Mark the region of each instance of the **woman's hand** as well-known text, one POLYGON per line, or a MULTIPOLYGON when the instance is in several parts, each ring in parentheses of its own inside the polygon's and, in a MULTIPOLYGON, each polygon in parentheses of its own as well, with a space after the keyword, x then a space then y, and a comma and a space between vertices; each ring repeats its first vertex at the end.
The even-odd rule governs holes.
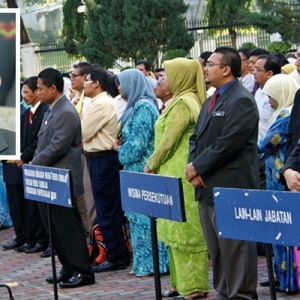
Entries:
POLYGON ((145 165, 144 169, 144 173, 155 174, 156 174, 156 171, 152 170, 149 169, 151 168, 147 165, 145 165))

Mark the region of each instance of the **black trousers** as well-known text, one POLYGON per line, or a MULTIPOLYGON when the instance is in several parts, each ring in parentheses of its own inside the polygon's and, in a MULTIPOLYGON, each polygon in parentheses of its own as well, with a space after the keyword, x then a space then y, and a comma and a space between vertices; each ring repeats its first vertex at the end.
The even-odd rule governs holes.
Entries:
POLYGON ((20 245, 26 243, 31 246, 35 246, 35 238, 32 233, 33 227, 29 205, 29 201, 24 198, 24 191, 23 184, 6 184, 7 201, 8 203, 10 213, 16 236, 16 242, 20 245))
POLYGON ((52 222, 53 244, 58 258, 62 266, 61 274, 67 275, 71 275, 75 272, 87 274, 92 273, 92 269, 90 263, 90 258, 88 252, 85 231, 83 227, 79 213, 76 207, 75 208, 71 208, 55 205, 49 205, 52 222))
POLYGON ((121 204, 120 185, 119 172, 122 168, 122 167, 118 159, 117 153, 108 156, 98 157, 87 157, 87 165, 90 176, 98 223, 102 233, 107 250, 106 260, 110 262, 115 262, 128 258, 128 254, 123 235, 122 230, 123 213, 121 204))

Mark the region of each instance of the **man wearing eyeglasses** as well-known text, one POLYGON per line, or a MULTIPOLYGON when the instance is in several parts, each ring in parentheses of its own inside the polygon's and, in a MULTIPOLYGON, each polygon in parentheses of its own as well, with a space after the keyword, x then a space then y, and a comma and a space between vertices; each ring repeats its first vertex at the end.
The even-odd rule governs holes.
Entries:
MULTIPOLYGON (((71 101, 75 105, 81 119, 91 105, 91 98, 85 96, 84 89, 84 83, 89 73, 92 69, 92 65, 86 62, 81 62, 74 65, 71 75, 71 87, 77 91, 74 97, 71 101)), ((83 154, 82 158, 83 170, 84 194, 77 198, 77 204, 82 220, 86 233, 87 235, 94 224, 96 217, 93 198, 92 194, 90 181, 86 166, 86 159, 83 154)))
POLYGON ((263 136, 264 136, 269 126, 269 121, 274 111, 268 102, 269 100, 268 95, 264 94, 262 90, 264 86, 268 79, 277 74, 281 74, 281 66, 277 58, 268 54, 264 54, 259 56, 257 61, 255 65, 253 73, 255 82, 259 85, 259 89, 255 92, 255 99, 258 107, 260 119, 259 121, 258 140, 263 136))
POLYGON ((213 194, 213 187, 224 187, 254 189, 259 187, 258 177, 257 142, 257 136, 259 115, 254 98, 238 80, 241 75, 241 63, 239 54, 236 50, 226 47, 216 49, 207 61, 205 81, 217 89, 214 95, 206 100, 202 108, 193 134, 190 139, 190 146, 189 163, 186 167, 186 177, 195 188, 195 196, 199 203, 199 213, 204 234, 213 266, 213 279, 214 287, 218 294, 215 300, 234 299, 258 299, 256 290, 257 282, 257 256, 255 243, 223 238, 219 238, 216 224, 213 194))
POLYGON ((85 97, 84 92, 84 80, 85 82, 87 76, 91 70, 92 68, 91 64, 90 64, 86 62, 80 62, 80 63, 73 65, 73 69, 71 75, 70 73, 71 81, 71 85, 72 89, 76 90, 77 92, 72 100, 71 100, 74 105, 76 105, 76 108, 81 118, 81 114, 85 112, 88 108, 91 102, 91 98, 85 97))

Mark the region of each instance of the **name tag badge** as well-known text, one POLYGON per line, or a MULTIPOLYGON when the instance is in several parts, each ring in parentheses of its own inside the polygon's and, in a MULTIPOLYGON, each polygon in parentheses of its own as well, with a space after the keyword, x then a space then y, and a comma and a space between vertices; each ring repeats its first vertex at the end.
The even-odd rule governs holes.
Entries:
POLYGON ((213 111, 213 116, 216 117, 222 117, 226 114, 225 113, 224 111, 215 111, 214 113, 213 111))

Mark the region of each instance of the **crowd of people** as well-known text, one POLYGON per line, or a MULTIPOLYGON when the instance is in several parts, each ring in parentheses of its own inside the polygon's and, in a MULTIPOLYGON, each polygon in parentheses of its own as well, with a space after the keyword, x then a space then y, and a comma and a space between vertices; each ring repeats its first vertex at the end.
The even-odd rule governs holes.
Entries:
MULTIPOLYGON (((22 165, 29 164, 70 169, 73 177, 72 184, 75 205, 72 209, 51 204, 51 215, 53 226, 53 248, 62 266, 57 278, 47 277, 47 283, 57 282, 61 288, 72 288, 96 283, 94 273, 125 269, 131 265, 130 275, 141 277, 154 275, 150 223, 148 216, 122 210, 119 171, 123 170, 178 177, 182 178, 186 222, 181 223, 163 219, 157 219, 159 268, 161 274, 170 273, 170 288, 162 293, 163 297, 178 299, 199 299, 207 297, 209 291, 208 276, 208 259, 212 260, 213 286, 218 293, 215 300, 236 299, 257 299, 257 248, 255 243, 222 238, 218 235, 212 188, 217 187, 300 191, 299 140, 299 122, 300 46, 296 58, 287 58, 281 53, 269 53, 264 49, 219 47, 214 52, 204 51, 198 59, 178 58, 164 62, 164 68, 153 73, 148 61, 137 61, 136 68, 123 71, 116 75, 110 74, 99 65, 82 62, 74 65, 70 76, 50 67, 23 81, 22 96, 26 106, 21 103, 21 157, 14 161, 3 161, 3 174, 6 193, 9 212, 0 210, 0 226, 11 227, 10 216, 17 238, 3 246, 4 250, 13 250, 27 254, 42 252, 41 257, 50 257, 47 204, 24 199, 22 165), (90 230, 97 222, 100 228, 106 248, 106 259, 103 263, 91 264, 86 242, 90 230), (132 255, 125 244, 123 226, 129 221, 132 255)), ((273 245, 276 290, 291 293, 299 292, 296 256, 297 247, 273 245)), ((261 286, 268 286, 270 282, 262 282, 261 286)))

